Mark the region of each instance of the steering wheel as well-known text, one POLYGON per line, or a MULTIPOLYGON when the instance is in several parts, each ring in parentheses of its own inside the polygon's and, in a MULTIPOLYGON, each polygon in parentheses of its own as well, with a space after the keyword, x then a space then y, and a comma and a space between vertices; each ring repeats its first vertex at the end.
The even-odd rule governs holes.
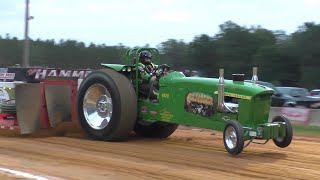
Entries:
POLYGON ((157 79, 158 80, 159 80, 161 76, 165 75, 170 69, 170 68, 167 64, 163 64, 161 65, 160 65, 155 69, 154 74, 156 75, 157 79))

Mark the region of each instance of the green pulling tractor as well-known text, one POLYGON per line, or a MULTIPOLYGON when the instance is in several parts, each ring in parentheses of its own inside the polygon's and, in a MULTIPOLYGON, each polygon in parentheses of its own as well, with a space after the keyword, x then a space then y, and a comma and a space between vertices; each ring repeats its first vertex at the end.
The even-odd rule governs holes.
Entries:
MULTIPOLYGON (((223 131, 223 140, 226 151, 233 155, 241 153, 245 147, 252 143, 266 144, 271 138, 278 147, 285 148, 291 143, 293 134, 290 121, 283 116, 276 116, 272 122, 268 122, 269 111, 273 90, 264 86, 253 83, 244 82, 244 76, 240 74, 233 74, 233 80, 225 80, 223 68, 219 70, 219 78, 187 77, 181 72, 173 71, 167 66, 159 65, 155 72, 158 77, 159 93, 157 101, 152 100, 146 96, 141 95, 138 80, 138 56, 140 52, 147 50, 157 57, 154 61, 158 65, 160 60, 158 50, 154 48, 129 49, 126 54, 126 65, 114 64, 102 64, 105 68, 91 73, 83 80, 79 88, 77 100, 77 113, 80 124, 89 137, 97 140, 112 141, 124 141, 133 132, 144 137, 161 138, 167 138, 176 130, 179 124, 215 130, 223 131), (265 140, 261 142, 256 140, 265 140)), ((252 80, 257 80, 256 69, 252 80)))

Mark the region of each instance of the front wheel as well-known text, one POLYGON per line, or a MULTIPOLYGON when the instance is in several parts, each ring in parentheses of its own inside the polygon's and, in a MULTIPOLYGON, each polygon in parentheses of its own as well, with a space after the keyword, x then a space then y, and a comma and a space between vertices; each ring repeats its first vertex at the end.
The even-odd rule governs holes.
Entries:
POLYGON ((283 137, 274 138, 273 141, 275 144, 276 145, 281 148, 284 148, 290 145, 292 140, 293 134, 292 126, 289 120, 285 117, 281 115, 282 116, 276 116, 272 121, 273 123, 278 122, 285 123, 286 125, 286 135, 287 136, 283 137))
POLYGON ((242 127, 238 121, 230 120, 232 121, 227 122, 227 123, 224 130, 223 137, 225 149, 227 150, 227 152, 233 155, 236 155, 242 152, 244 147, 244 142, 243 135, 244 137, 244 132, 242 127))

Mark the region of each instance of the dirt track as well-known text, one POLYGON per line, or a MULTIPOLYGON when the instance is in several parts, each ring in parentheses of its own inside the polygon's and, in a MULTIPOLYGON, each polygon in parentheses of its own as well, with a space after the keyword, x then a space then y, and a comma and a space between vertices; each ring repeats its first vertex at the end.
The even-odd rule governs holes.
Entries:
MULTIPOLYGON (((167 179, 256 179, 260 178, 283 179, 318 179, 320 175, 320 138, 302 137, 296 135, 291 146, 285 149, 278 149, 271 140, 267 145, 260 145, 252 144, 240 155, 233 157, 226 153, 224 149, 221 134, 203 130, 180 127, 168 140, 141 139, 134 137, 129 141, 120 143, 100 142, 87 139, 82 136, 70 137, 41 137, 37 138, 17 137, 0 137, 0 167, 7 168, 30 173, 51 179, 167 179)), ((17 179, 11 176, 1 172, 0 179, 17 179)))

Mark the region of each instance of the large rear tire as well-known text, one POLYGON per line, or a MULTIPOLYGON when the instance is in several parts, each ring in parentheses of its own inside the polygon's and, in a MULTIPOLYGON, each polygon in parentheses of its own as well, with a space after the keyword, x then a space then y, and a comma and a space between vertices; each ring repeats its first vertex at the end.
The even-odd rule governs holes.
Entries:
POLYGON ((77 100, 77 111, 80 125, 87 134, 90 137, 97 140, 114 141, 122 141, 127 139, 132 131, 136 121, 137 113, 137 100, 134 88, 129 80, 123 75, 111 69, 104 69, 90 73, 82 82, 79 88, 77 100))
POLYGON ((293 133, 292 126, 290 122, 287 118, 282 115, 281 116, 277 116, 271 121, 274 122, 285 122, 286 126, 286 135, 285 137, 275 138, 274 137, 273 141, 277 147, 284 148, 290 145, 292 141, 293 133))
POLYGON ((176 130, 178 126, 178 124, 162 122, 156 122, 151 124, 149 123, 143 123, 143 121, 138 121, 136 124, 134 129, 135 133, 143 137, 152 138, 166 138, 170 136, 176 130))
POLYGON ((233 155, 236 155, 242 152, 244 147, 244 132, 242 127, 238 121, 230 120, 232 121, 228 121, 225 127, 223 135, 224 145, 227 152, 233 155))

